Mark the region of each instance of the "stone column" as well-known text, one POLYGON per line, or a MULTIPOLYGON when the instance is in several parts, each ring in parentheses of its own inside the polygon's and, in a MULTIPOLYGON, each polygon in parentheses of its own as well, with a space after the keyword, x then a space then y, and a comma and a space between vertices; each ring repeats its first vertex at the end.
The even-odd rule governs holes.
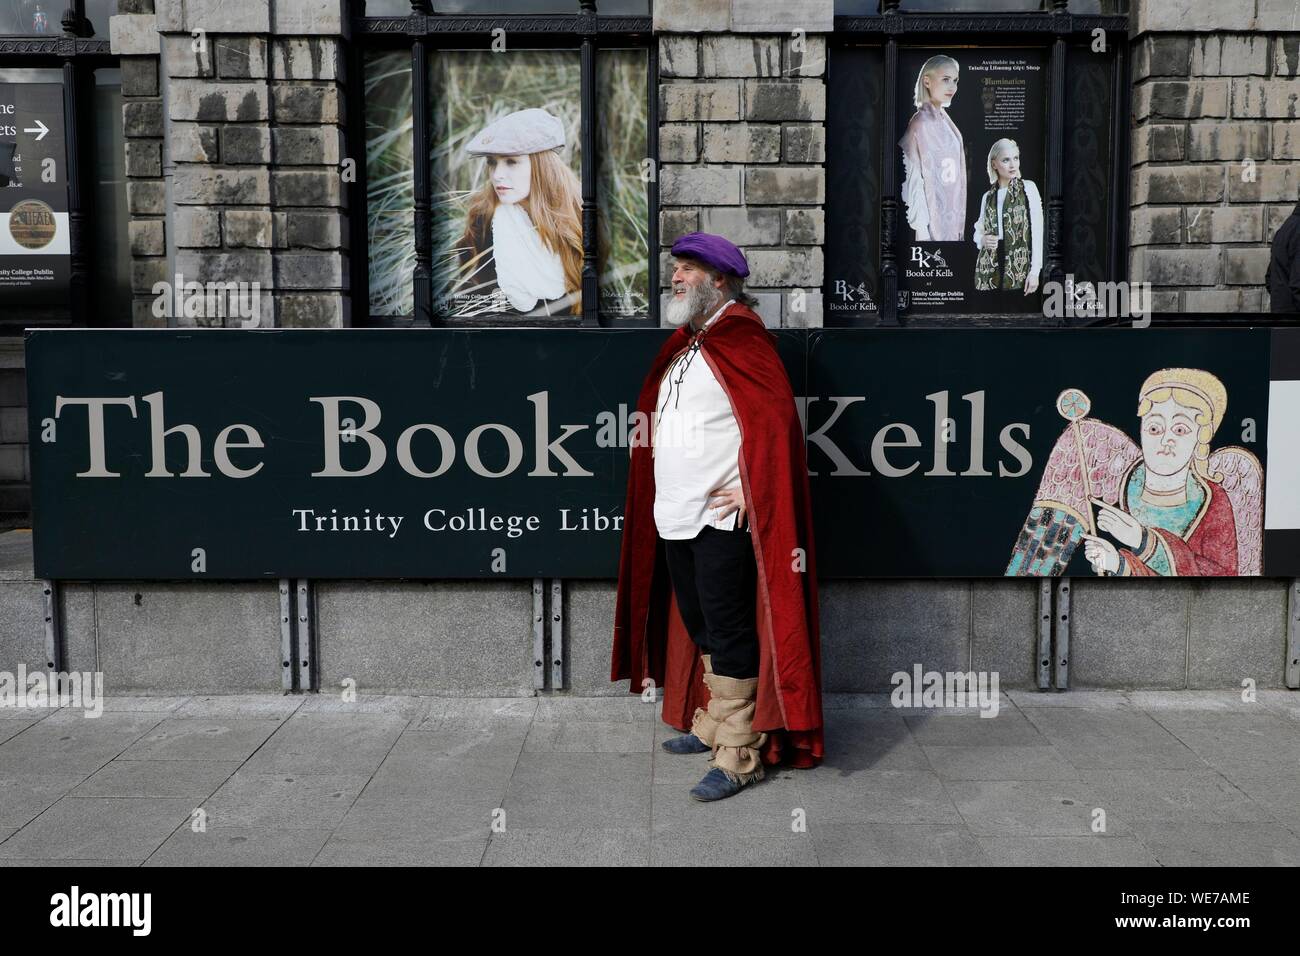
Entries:
POLYGON ((1134 0, 1133 143, 1131 278, 1153 283, 1156 309, 1234 313, 1268 311, 1266 272, 1271 238, 1295 204, 1300 186, 1300 127, 1295 104, 1300 86, 1300 36, 1293 3, 1270 0, 1229 0, 1211 5, 1190 0, 1134 0))
POLYGON ((167 271, 165 218, 166 202, 163 175, 163 115, 159 75, 160 38, 156 28, 154 0, 118 0, 118 15, 110 18, 110 42, 112 51, 119 56, 121 75, 129 241, 132 260, 132 324, 138 327, 167 324, 152 314, 154 284, 168 280, 167 271))
POLYGON ((698 230, 723 234, 745 250, 752 271, 747 283, 760 302, 758 309, 768 326, 821 326, 825 204, 826 35, 832 28, 833 0, 797 0, 779 5, 755 0, 657 0, 654 6, 654 31, 659 35, 660 163, 659 173, 661 285, 668 286, 672 264, 666 250, 683 233, 698 230))
MULTIPOLYGON (((344 106, 341 42, 348 32, 345 0, 127 0, 156 4, 152 25, 166 85, 161 96, 127 104, 128 173, 134 177, 146 169, 131 163, 137 137, 161 145, 165 123, 168 154, 160 158, 171 189, 160 179, 132 180, 131 233, 138 274, 136 320, 139 325, 167 325, 167 319, 155 316, 146 280, 197 282, 256 283, 260 292, 257 325, 338 327, 344 324, 348 302, 347 226, 342 175, 344 106), (166 214, 171 236, 158 220, 166 214)), ((254 321, 240 316, 177 315, 175 325, 249 325, 254 321)))

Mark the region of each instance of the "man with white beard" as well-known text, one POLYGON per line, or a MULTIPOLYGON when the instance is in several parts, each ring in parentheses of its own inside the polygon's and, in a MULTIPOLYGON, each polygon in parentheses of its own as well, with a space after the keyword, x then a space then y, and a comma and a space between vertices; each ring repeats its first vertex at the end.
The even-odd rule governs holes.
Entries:
POLYGON ((712 753, 711 768, 690 794, 703 802, 728 797, 765 777, 764 763, 814 767, 822 755, 819 647, 811 514, 802 430, 787 373, 742 281, 749 271, 743 252, 722 236, 691 232, 673 244, 672 296, 663 313, 677 330, 660 351, 641 390, 637 408, 651 423, 650 447, 633 446, 624 521, 611 679, 630 678, 637 694, 650 682, 664 687, 663 720, 685 733, 662 744, 672 754, 712 753))

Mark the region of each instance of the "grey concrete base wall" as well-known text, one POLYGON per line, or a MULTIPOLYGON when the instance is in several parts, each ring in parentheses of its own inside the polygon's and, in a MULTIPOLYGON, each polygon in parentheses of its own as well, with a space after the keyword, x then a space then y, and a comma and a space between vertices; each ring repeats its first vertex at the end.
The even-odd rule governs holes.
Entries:
MULTIPOLYGON (((1074 580, 1071 613, 1070 686, 1076 688, 1200 689, 1237 687, 1248 677, 1259 687, 1284 687, 1288 581, 1280 579, 1133 582, 1074 580)), ((1036 689, 1038 582, 1029 580, 825 581, 819 587, 824 690, 829 693, 889 692, 891 674, 912 669, 997 671, 1002 689, 1036 689)), ((614 588, 613 582, 571 582, 566 585, 565 631, 566 685, 574 694, 598 695, 629 693, 627 681, 611 684, 608 679, 614 588)))
POLYGON ((44 637, 44 613, 43 584, 37 581, 0 580, 0 670, 14 672, 20 664, 28 668, 44 668, 47 662, 44 637))
POLYGON ((1173 581, 1076 580, 1074 587, 1071 650, 1071 686, 1106 688, 1199 689, 1238 687, 1248 677, 1259 687, 1284 687, 1288 581, 1279 579, 1197 581, 1188 579, 1173 581))
MULTIPOLYGON (((164 694, 278 690, 280 685, 279 593, 276 584, 64 583, 59 593, 59 610, 63 621, 65 670, 103 671, 106 692, 113 694, 151 693, 164 694)), ((30 580, 0 580, 0 670, 13 671, 21 664, 29 669, 46 667, 43 583, 30 580)))
MULTIPOLYGON (((482 696, 531 696, 533 667, 532 593, 530 581, 348 582, 316 583, 315 612, 320 689, 331 693, 351 678, 363 692, 482 696)), ((1238 687, 1247 678, 1263 689, 1284 687, 1288 581, 1275 579, 1153 582, 1079 579, 1073 587, 1069 684, 1074 688, 1202 689, 1238 687)), ((60 598, 67 669, 104 671, 108 693, 224 693, 279 690, 281 683, 279 596, 276 583, 134 583, 62 584, 60 598)), ((891 674, 921 665, 925 670, 997 671, 1002 689, 1036 688, 1037 581, 988 580, 958 581, 824 581, 820 591, 824 690, 833 693, 888 692, 891 674)), ((572 581, 564 583, 564 692, 579 696, 615 696, 629 693, 628 683, 608 681, 615 584, 611 581, 572 581)), ((0 580, 0 670, 45 667, 42 585, 33 580, 0 580)))
POLYGON ((524 696, 533 695, 533 612, 532 581, 357 582, 321 582, 316 588, 319 681, 322 692, 340 689, 349 678, 356 681, 357 689, 372 692, 486 696, 524 696))
POLYGON ((565 684, 574 694, 612 696, 625 695, 631 693, 629 680, 610 682, 612 637, 615 608, 616 586, 614 581, 569 581, 564 586, 564 620, 565 684))

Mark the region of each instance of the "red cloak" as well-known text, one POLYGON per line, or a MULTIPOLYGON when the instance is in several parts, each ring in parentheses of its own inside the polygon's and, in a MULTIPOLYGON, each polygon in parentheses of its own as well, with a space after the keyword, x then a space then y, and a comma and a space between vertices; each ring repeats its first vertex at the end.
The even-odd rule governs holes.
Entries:
MULTIPOLYGON (((803 432, 787 374, 762 320, 748 307, 734 303, 703 333, 700 352, 728 397, 741 434, 739 469, 757 567, 755 601, 760 660, 753 729, 770 734, 761 756, 767 765, 784 761, 795 767, 814 767, 823 757, 820 647, 811 504, 803 432)), ((623 526, 614 628, 611 680, 631 679, 630 692, 640 694, 649 682, 664 689, 663 720, 685 733, 697 707, 708 707, 702 660, 678 612, 663 547, 653 516, 655 485, 649 435, 644 442, 633 442, 623 526)), ((636 408, 647 424, 652 423, 661 379, 672 360, 690 344, 693 331, 689 323, 675 330, 658 353, 640 392, 636 408)))

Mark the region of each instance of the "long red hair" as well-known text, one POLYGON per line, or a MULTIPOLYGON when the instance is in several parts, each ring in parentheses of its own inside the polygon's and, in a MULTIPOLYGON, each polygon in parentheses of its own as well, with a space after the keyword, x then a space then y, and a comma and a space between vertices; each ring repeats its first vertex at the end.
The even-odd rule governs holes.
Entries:
MULTIPOLYGON (((553 149, 530 154, 530 194, 520 202, 535 227, 545 247, 558 255, 562 263, 566 290, 576 294, 571 313, 581 314, 581 299, 583 255, 581 184, 576 174, 553 149)), ((490 222, 499 201, 490 176, 471 196, 467 207, 466 229, 460 245, 470 247, 478 254, 474 238, 490 222)))

